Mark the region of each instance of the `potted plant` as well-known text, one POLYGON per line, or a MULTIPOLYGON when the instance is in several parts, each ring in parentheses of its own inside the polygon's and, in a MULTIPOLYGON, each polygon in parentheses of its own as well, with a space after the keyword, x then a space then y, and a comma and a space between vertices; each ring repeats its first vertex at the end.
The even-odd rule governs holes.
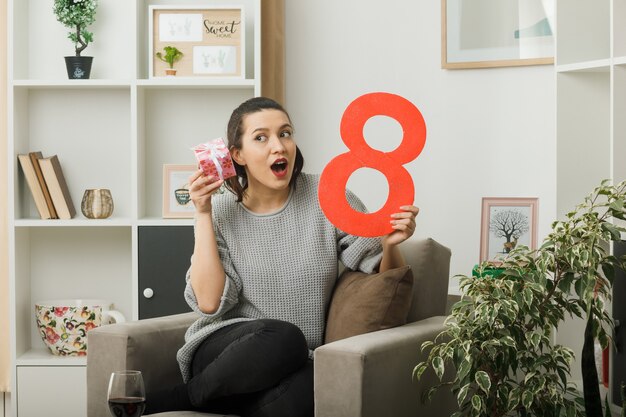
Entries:
POLYGON ((176 76, 176 69, 174 69, 174 63, 178 61, 183 58, 183 53, 174 46, 165 46, 164 49, 165 54, 158 52, 156 53, 156 57, 161 60, 165 62, 169 65, 169 68, 165 70, 166 75, 171 76, 176 76))
POLYGON ((75 44, 75 56, 69 56, 65 57, 66 65, 69 79, 89 79, 93 57, 81 56, 81 52, 93 41, 93 33, 88 31, 86 28, 94 23, 97 5, 97 0, 54 0, 54 12, 58 21, 67 27, 72 29, 68 34, 68 38, 75 44))
POLYGON ((431 368, 442 382, 425 393, 426 398, 443 385, 451 386, 460 408, 454 416, 602 416, 602 410, 593 347, 594 340, 598 340, 604 348, 610 343, 613 323, 603 304, 610 299, 614 270, 626 267, 626 262, 607 253, 608 243, 620 240, 625 228, 612 223, 612 219, 626 219, 626 181, 614 187, 604 180, 574 211, 567 214, 565 220, 553 222, 552 230, 539 249, 532 251, 523 246, 513 249, 502 264, 503 272, 497 276, 477 274, 473 277, 460 276, 464 298, 454 305, 443 332, 433 341, 422 344, 422 351, 428 351, 427 359, 414 368, 414 377, 418 379, 431 368), (553 334, 567 316, 578 316, 587 320, 582 358, 584 400, 567 378, 574 355, 571 349, 553 343, 553 334))

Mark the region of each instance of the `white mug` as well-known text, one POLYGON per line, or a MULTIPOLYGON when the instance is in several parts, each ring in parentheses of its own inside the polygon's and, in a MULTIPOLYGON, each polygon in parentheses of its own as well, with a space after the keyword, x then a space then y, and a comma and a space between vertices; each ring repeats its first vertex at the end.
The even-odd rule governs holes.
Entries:
POLYGON ((103 300, 80 300, 86 302, 85 306, 86 305, 100 305, 102 308, 102 324, 121 323, 126 322, 124 315, 119 311, 115 310, 111 310, 113 303, 103 300))

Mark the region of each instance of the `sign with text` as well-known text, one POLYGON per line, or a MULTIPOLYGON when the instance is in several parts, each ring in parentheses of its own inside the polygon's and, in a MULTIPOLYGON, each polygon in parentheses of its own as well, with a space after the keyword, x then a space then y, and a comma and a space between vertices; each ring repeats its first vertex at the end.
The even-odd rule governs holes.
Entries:
POLYGON ((166 71, 173 67, 177 77, 202 76, 221 77, 245 77, 245 24, 243 8, 230 6, 205 8, 197 7, 151 6, 149 11, 150 37, 150 67, 149 72, 150 78, 167 76, 166 71), (175 48, 180 53, 176 58, 168 60, 168 48, 175 48))
POLYGON ((413 204, 415 190, 411 176, 403 165, 417 158, 424 148, 426 137, 426 126, 422 115, 416 106, 401 96, 382 92, 376 92, 363 95, 354 100, 346 109, 341 119, 340 134, 349 151, 336 157, 326 166, 321 175, 318 193, 320 205, 328 220, 341 230, 352 235, 367 237, 377 237, 393 232, 390 222, 391 214, 400 212, 400 206, 413 204), (389 184, 389 196, 383 207, 374 213, 364 213, 354 210, 346 199, 346 185, 352 173, 361 168, 372 168, 384 174, 389 184), (368 119, 380 115, 395 119, 403 129, 402 141, 396 149, 390 152, 384 152, 371 148, 364 139, 363 129, 368 119))

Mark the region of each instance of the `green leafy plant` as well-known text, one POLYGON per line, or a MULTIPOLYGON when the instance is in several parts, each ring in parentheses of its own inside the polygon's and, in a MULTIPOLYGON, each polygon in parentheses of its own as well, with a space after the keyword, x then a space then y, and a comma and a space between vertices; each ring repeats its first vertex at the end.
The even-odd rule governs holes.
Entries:
POLYGON ((76 56, 81 56, 81 52, 87 47, 90 42, 93 42, 93 33, 86 30, 86 28, 95 22, 95 17, 97 5, 97 0, 55 0, 53 9, 58 21, 73 30, 68 33, 68 38, 74 43, 76 56))
MULTIPOLYGON (((429 355, 413 369, 414 378, 418 379, 431 367, 441 382, 424 393, 427 399, 441 386, 450 386, 458 401, 459 409, 453 416, 602 416, 602 411, 595 361, 592 354, 593 372, 586 372, 590 362, 583 363, 584 402, 568 378, 574 354, 571 349, 553 343, 553 333, 568 315, 587 319, 585 347, 597 339, 603 347, 609 346, 613 323, 603 304, 610 298, 615 269, 626 266, 625 261, 608 254, 608 242, 620 240, 624 227, 611 223, 612 219, 626 219, 626 181, 614 187, 604 180, 575 210, 567 214, 565 220, 553 222, 552 230, 539 249, 532 251, 522 245, 513 249, 503 262, 504 271, 498 276, 473 277, 459 276, 464 297, 454 305, 443 332, 432 342, 425 342, 420 349, 429 355), (599 391, 588 391, 588 385, 599 391)), ((479 266, 481 271, 491 265, 484 263, 479 266)))
POLYGON ((165 56, 160 52, 156 53, 157 58, 165 62, 169 65, 169 68, 174 69, 174 63, 178 61, 183 58, 183 53, 175 47, 171 46, 165 46, 164 48, 165 56))

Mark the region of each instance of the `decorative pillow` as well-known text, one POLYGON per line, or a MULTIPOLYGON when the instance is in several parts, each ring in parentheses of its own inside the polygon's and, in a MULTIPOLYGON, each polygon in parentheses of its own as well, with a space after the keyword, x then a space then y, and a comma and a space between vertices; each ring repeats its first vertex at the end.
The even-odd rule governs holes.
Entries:
POLYGON ((410 309, 412 297, 413 276, 410 265, 380 273, 368 274, 356 271, 346 270, 339 278, 333 293, 327 320, 325 336, 325 344, 341 339, 356 335, 398 326, 406 323, 408 313, 410 309))

